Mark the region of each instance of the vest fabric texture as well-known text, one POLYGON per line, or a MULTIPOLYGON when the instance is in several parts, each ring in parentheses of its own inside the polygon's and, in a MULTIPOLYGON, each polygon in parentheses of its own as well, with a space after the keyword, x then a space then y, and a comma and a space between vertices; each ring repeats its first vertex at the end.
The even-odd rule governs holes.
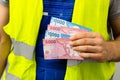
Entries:
MULTIPOLYGON (((8 24, 4 27, 5 32, 11 37, 13 44, 13 48, 11 52, 8 57, 7 67, 6 68, 2 77, 2 80, 35 80, 36 78, 36 70, 35 53, 34 51, 38 34, 39 28, 40 23, 42 18, 43 12, 43 1, 41 0, 11 0, 9 1, 10 5, 10 20, 8 24)), ((93 1, 87 0, 75 0, 75 1, 72 18, 72 22, 86 27, 92 29, 93 32, 97 32, 101 34, 104 38, 105 40, 109 40, 109 36, 107 30, 107 24, 108 12, 110 0, 91 0, 93 1)), ((87 62, 79 63, 75 65, 71 66, 67 66, 67 68, 65 76, 65 80, 110 80, 110 79, 114 72, 115 68, 115 64, 111 62, 98 63, 96 62, 88 62, 90 61, 87 62)))

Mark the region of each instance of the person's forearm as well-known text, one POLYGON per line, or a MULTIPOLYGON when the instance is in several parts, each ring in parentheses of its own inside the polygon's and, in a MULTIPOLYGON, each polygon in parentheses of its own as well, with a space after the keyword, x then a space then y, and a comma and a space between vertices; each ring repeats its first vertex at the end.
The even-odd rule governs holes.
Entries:
POLYGON ((113 61, 115 62, 120 61, 120 36, 115 39, 116 40, 110 41, 108 43, 109 45, 107 47, 108 51, 109 49, 108 54, 110 59, 108 60, 113 61), (109 54, 110 54, 110 55, 109 56, 109 54))
POLYGON ((8 38, 6 37, 7 38, 2 41, 0 41, 0 77, 1 77, 3 72, 6 65, 6 63, 7 57, 10 51, 11 43, 10 38, 9 40, 9 36, 8 38))
MULTIPOLYGON (((112 41, 110 41, 110 46, 108 46, 110 52, 108 52, 112 55, 110 55, 111 59, 111 61, 120 61, 120 18, 113 18, 115 19, 110 19, 111 26, 113 31, 114 40, 112 41)), ((108 43, 109 43, 109 42, 108 41, 108 43)))
POLYGON ((4 32, 3 27, 3 26, 7 24, 9 19, 9 13, 8 15, 9 10, 8 12, 8 7, 4 6, 0 4, 0 78, 4 70, 6 63, 7 57, 10 51, 11 45, 11 41, 9 36, 4 32))

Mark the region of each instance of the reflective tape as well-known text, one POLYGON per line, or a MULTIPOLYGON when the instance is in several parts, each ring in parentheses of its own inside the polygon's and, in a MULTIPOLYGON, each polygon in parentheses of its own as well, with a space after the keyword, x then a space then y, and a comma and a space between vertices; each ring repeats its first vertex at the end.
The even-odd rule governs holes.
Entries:
POLYGON ((80 63, 82 62, 79 60, 67 60, 67 66, 74 66, 79 64, 80 63))
POLYGON ((81 63, 88 62, 97 62, 94 60, 90 59, 87 59, 83 60, 67 60, 67 66, 73 66, 77 65, 81 63))
POLYGON ((22 42, 15 41, 13 38, 12 40, 14 51, 14 52, 16 55, 23 56, 28 59, 32 60, 33 58, 34 48, 36 47, 32 46, 31 46, 22 42))
POLYGON ((19 78, 11 74, 7 73, 6 76, 6 80, 21 80, 19 78))
POLYGON ((21 80, 19 78, 9 73, 8 74, 8 70, 9 64, 7 64, 5 70, 6 75, 1 79, 3 80, 3 78, 6 80, 21 80))

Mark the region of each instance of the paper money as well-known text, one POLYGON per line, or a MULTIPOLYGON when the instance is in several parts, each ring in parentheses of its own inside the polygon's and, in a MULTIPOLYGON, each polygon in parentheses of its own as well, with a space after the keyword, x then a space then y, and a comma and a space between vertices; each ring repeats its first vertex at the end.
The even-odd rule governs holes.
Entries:
POLYGON ((70 36, 78 33, 86 32, 90 32, 93 30, 84 27, 84 26, 79 25, 63 20, 58 18, 52 17, 45 34, 45 39, 43 39, 44 54, 44 58, 47 59, 70 59, 74 60, 72 59, 82 60, 82 59, 79 55, 80 53, 76 51, 73 50, 69 44, 69 38, 70 36))
POLYGON ((47 29, 45 34, 45 38, 68 38, 72 35, 83 32, 89 32, 87 30, 83 30, 76 28, 60 27, 48 25, 48 29, 47 29))
POLYGON ((73 50, 69 44, 69 41, 71 41, 67 38, 53 38, 49 39, 45 39, 43 40, 44 50, 44 59, 73 59, 82 60, 82 59, 79 54, 81 53, 78 52, 73 50))
POLYGON ((59 27, 63 26, 62 27, 75 28, 77 28, 83 30, 88 30, 86 31, 91 32, 91 29, 87 28, 84 26, 78 25, 65 20, 60 19, 55 17, 51 17, 50 24, 50 25, 59 27))
POLYGON ((52 31, 61 33, 62 34, 72 35, 77 33, 84 32, 88 32, 88 30, 84 30, 76 28, 71 28, 73 27, 69 28, 65 26, 58 27, 56 26, 48 25, 48 31, 52 31))
POLYGON ((48 38, 69 38, 70 36, 71 35, 65 34, 63 34, 59 32, 51 31, 47 30, 45 34, 45 39, 48 38))

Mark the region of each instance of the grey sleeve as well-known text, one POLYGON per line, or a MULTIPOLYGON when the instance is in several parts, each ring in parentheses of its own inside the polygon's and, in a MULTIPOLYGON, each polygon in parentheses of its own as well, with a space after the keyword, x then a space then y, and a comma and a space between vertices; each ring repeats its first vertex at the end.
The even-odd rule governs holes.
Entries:
POLYGON ((109 12, 109 18, 120 18, 120 0, 111 0, 109 12))
POLYGON ((0 0, 0 4, 2 4, 6 6, 10 5, 9 4, 9 0, 0 0))

